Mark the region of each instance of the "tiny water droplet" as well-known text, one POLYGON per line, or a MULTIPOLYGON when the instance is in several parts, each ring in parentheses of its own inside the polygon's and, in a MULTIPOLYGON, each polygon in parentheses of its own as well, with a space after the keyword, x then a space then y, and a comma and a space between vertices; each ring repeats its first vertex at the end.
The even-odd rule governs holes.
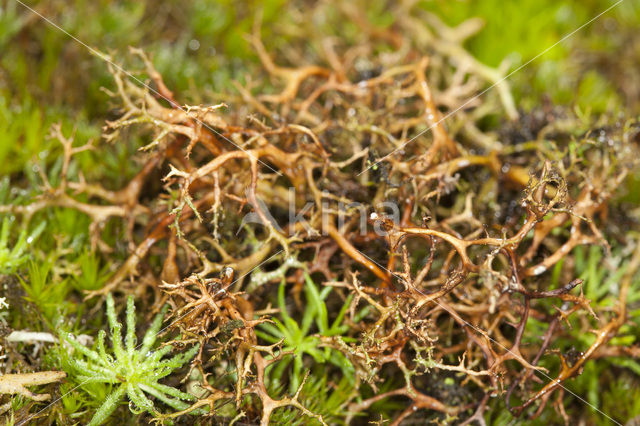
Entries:
POLYGON ((188 42, 188 48, 193 51, 197 51, 198 50, 200 46, 200 42, 196 39, 193 39, 188 42))

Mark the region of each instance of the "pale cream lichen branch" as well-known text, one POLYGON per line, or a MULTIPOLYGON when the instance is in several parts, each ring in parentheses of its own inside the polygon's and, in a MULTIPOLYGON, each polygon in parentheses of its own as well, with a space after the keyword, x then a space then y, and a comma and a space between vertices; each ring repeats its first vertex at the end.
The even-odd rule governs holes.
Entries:
POLYGON ((16 374, 7 374, 0 376, 0 394, 7 394, 11 395, 18 394, 36 401, 44 401, 50 399, 50 394, 35 394, 28 390, 27 387, 52 383, 60 381, 66 377, 66 373, 61 371, 45 371, 41 372, 16 374))

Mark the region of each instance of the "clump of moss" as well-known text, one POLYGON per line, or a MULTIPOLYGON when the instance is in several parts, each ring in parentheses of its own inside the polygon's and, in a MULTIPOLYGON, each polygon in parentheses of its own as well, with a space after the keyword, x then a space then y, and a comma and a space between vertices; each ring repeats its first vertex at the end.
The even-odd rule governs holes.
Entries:
POLYGON ((108 294, 106 311, 111 334, 112 347, 109 353, 105 344, 106 332, 101 331, 98 336, 97 349, 90 349, 78 342, 74 336, 69 333, 61 337, 76 353, 70 356, 65 354, 66 348, 60 347, 61 356, 64 360, 64 367, 77 383, 88 392, 96 384, 105 384, 112 385, 111 392, 97 410, 88 424, 93 425, 102 424, 121 403, 126 394, 133 406, 129 407, 134 414, 145 410, 153 416, 161 415, 154 404, 145 394, 149 394, 178 411, 189 407, 185 401, 195 401, 195 396, 158 382, 192 359, 198 350, 196 346, 184 353, 176 355, 168 359, 164 358, 174 349, 170 344, 153 351, 167 309, 163 309, 155 318, 146 332, 141 343, 137 346, 135 308, 132 296, 127 299, 126 316, 127 330, 123 345, 122 334, 122 324, 117 321, 113 297, 108 294))

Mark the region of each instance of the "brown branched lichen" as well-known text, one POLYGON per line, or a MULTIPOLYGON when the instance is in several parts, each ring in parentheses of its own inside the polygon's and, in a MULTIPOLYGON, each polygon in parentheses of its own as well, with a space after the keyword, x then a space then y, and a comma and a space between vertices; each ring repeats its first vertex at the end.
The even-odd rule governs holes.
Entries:
POLYGON ((473 22, 449 29, 429 14, 427 28, 419 27, 419 18, 401 8, 400 28, 374 29, 344 6, 345 11, 370 39, 381 39, 395 47, 393 54, 374 56, 370 44, 345 46, 323 39, 318 64, 284 65, 265 48, 256 32, 249 38, 269 78, 280 88, 274 93, 257 93, 239 83, 240 100, 231 96, 212 106, 183 106, 142 51, 132 50, 156 89, 155 93, 127 78, 122 68, 111 66, 116 89, 111 95, 123 106, 123 115, 105 125, 105 139, 116 144, 125 131, 144 129, 149 140, 139 152, 147 162, 135 178, 118 192, 81 180, 69 183, 65 173, 74 154, 91 146, 77 147, 57 129, 56 135, 65 149, 60 185, 52 187, 45 178, 42 197, 27 206, 0 206, 0 210, 30 216, 39 209, 55 206, 79 209, 94 220, 94 246, 101 251, 100 229, 108 218, 119 217, 128 224, 129 257, 101 290, 87 294, 92 297, 129 289, 143 270, 151 275, 158 306, 168 300, 173 309, 172 330, 179 330, 181 341, 200 343, 200 352, 192 363, 207 394, 189 409, 167 416, 174 417, 208 406, 212 415, 228 400, 250 419, 267 425, 277 408, 291 406, 324 424, 325 418, 304 406, 300 395, 304 382, 293 396, 276 399, 268 385, 268 371, 286 355, 279 344, 265 346, 254 330, 274 314, 271 282, 288 280, 296 314, 305 313, 298 296, 304 280, 298 266, 269 276, 248 294, 246 284, 255 268, 293 255, 344 299, 352 296, 346 320, 350 330, 343 336, 321 336, 322 346, 341 352, 355 370, 355 391, 345 402, 347 421, 367 413, 375 403, 391 398, 406 402, 391 424, 398 424, 421 410, 440 413, 440 417, 483 424, 483 414, 492 396, 505 396, 509 410, 517 417, 535 403, 537 416, 555 394, 562 413, 563 383, 576 376, 590 359, 616 352, 608 344, 626 320, 627 290, 638 265, 637 253, 623 280, 615 313, 596 312, 581 291, 581 282, 567 267, 561 271, 564 284, 551 288, 549 272, 581 244, 608 247, 604 232, 609 202, 635 163, 636 148, 625 139, 624 127, 611 132, 612 144, 601 144, 586 135, 551 141, 542 138, 514 145, 478 130, 477 123, 499 104, 511 118, 517 114, 502 72, 480 64, 462 48, 462 41, 477 29, 473 22), (599 322, 595 341, 571 363, 561 354, 561 370, 555 375, 541 365, 569 319, 599 322), (429 371, 447 372, 466 393, 455 405, 429 391, 429 371), (153 169, 164 171, 163 191, 140 197, 153 169), (484 96, 466 101, 483 87, 481 82, 498 83, 499 100, 484 96), (377 74, 364 78, 357 60, 368 54, 377 74), (531 318, 548 325, 543 337, 531 328, 531 318), (384 213, 391 204, 398 208, 395 220, 384 213), (150 261, 151 254, 162 259, 161 268, 150 261), (240 221, 249 212, 254 220, 249 225, 240 221), (233 376, 233 380, 218 380, 221 372, 233 376), (361 224, 361 210, 365 210, 369 223, 361 224), (523 402, 515 407, 510 400, 517 395, 523 402), (81 194, 90 201, 78 201, 73 194, 81 194), (387 379, 394 387, 380 390, 387 379), (543 382, 531 387, 532 377, 543 382), (294 216, 278 213, 288 208, 294 216))

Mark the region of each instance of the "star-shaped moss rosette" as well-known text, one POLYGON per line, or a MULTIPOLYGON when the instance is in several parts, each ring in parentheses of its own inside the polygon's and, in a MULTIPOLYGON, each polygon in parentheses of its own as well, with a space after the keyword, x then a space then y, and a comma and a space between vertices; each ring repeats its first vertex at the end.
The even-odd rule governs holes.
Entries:
POLYGON ((123 346, 122 337, 122 324, 117 321, 113 299, 110 293, 107 297, 107 316, 111 332, 112 348, 109 354, 105 345, 105 330, 100 331, 96 350, 90 349, 79 343, 72 334, 67 333, 61 337, 75 349, 75 353, 69 358, 66 366, 68 373, 84 386, 93 383, 113 384, 112 391, 94 415, 89 425, 98 425, 105 421, 119 405, 126 395, 131 402, 130 409, 135 412, 146 411, 154 416, 161 414, 145 393, 154 397, 177 410, 183 410, 190 405, 183 401, 195 401, 194 396, 158 382, 182 366, 193 357, 198 350, 196 346, 185 352, 168 359, 163 359, 174 348, 168 345, 152 351, 160 330, 167 306, 157 315, 145 335, 141 345, 136 346, 135 325, 135 310, 133 298, 129 297, 127 301, 126 314, 127 330, 123 346))

